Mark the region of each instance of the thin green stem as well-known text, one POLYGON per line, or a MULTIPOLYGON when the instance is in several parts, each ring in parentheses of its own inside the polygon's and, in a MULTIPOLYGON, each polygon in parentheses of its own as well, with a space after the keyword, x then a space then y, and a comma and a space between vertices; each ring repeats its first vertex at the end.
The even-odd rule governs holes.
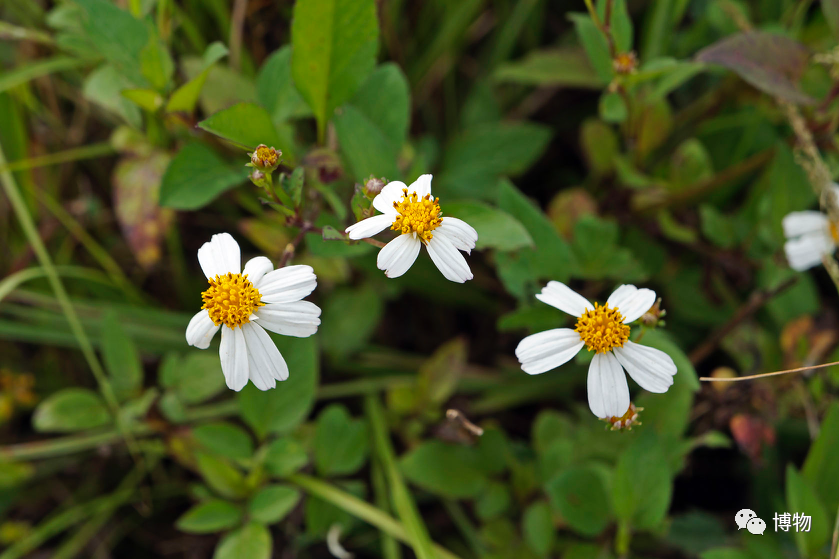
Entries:
MULTIPOLYGON (((48 274, 43 267, 33 267, 21 270, 6 277, 0 283, 0 301, 25 282, 44 277, 48 274)), ((100 271, 95 269, 77 266, 55 266, 57 273, 62 276, 89 280, 107 285, 111 284, 109 278, 100 271)))
POLYGON ((832 538, 831 550, 830 555, 830 559, 839 559, 839 507, 837 510, 833 533, 832 538))
MULTIPOLYGON (((387 485, 380 460, 371 460, 371 479, 375 497, 375 502, 376 506, 390 515, 390 506, 388 502, 387 485)), ((387 534, 383 534, 381 540, 381 545, 382 555, 384 559, 401 559, 401 551, 398 543, 395 538, 387 534)))
POLYGON ((442 502, 449 516, 456 526, 474 554, 478 557, 482 557, 486 555, 486 550, 478 536, 477 532, 459 503, 450 499, 443 499, 442 502))
POLYGON ((0 21, 0 40, 26 40, 36 42, 47 45, 53 45, 55 42, 51 36, 39 30, 20 27, 7 22, 0 21))
MULTIPOLYGON (((9 170, 2 170, 0 174, 0 181, 18 219, 26 237, 43 268, 70 327, 109 407, 118 427, 135 459, 139 460, 136 442, 126 428, 119 412, 119 406, 112 387, 73 307, 69 297, 30 215, 12 174, 9 170)), ((0 146, 0 167, 5 166, 6 161, 3 149, 0 146)))
POLYGON ((631 528, 628 522, 619 520, 615 543, 615 549, 618 559, 626 559, 629 554, 631 539, 631 528))
POLYGON ((410 534, 411 544, 418 559, 434 559, 435 555, 430 537, 413 498, 406 485, 396 462, 395 454, 392 447, 387 426, 381 406, 378 395, 366 395, 365 400, 365 409, 372 428, 374 447, 377 457, 381 462, 389 485, 392 504, 398 515, 410 534))
MULTIPOLYGON (((50 458, 81 452, 117 442, 122 438, 118 430, 114 429, 98 433, 70 435, 70 436, 0 447, 0 461, 27 461, 50 458)), ((131 428, 132 435, 140 437, 149 435, 154 432, 147 424, 139 423, 131 428)))
MULTIPOLYGON (((415 545, 405 526, 391 516, 374 506, 358 498, 314 477, 297 473, 285 477, 288 481, 296 485, 308 493, 322 499, 377 528, 381 531, 408 545, 415 545)), ((441 546, 434 544, 433 550, 437 559, 460 559, 456 555, 441 546)))
POLYGON ((0 167, 0 171, 8 170, 13 172, 54 165, 73 161, 94 158, 115 153, 115 148, 108 142, 99 143, 63 151, 50 153, 42 156, 29 158, 7 163, 0 167))

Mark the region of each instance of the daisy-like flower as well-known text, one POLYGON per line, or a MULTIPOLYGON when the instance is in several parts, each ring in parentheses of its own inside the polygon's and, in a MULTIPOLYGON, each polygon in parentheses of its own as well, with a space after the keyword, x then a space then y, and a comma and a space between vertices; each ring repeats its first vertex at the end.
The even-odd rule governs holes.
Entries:
POLYGON ((350 239, 357 240, 374 236, 388 228, 399 231, 400 235, 383 247, 377 256, 377 266, 390 278, 398 277, 406 273, 418 256, 421 245, 425 245, 432 260, 447 280, 462 283, 474 277, 460 250, 470 254, 476 243, 478 236, 476 230, 460 219, 449 217, 440 217, 441 211, 438 199, 431 197, 431 174, 421 175, 409 188, 403 182, 395 181, 388 183, 373 200, 373 205, 381 214, 363 220, 345 229, 350 239))
POLYGON ((540 374, 566 363, 584 347, 596 352, 589 367, 587 383, 589 407, 596 416, 603 419, 622 418, 630 408, 629 389, 623 369, 643 388, 651 392, 664 393, 672 384, 677 368, 670 356, 659 350, 629 341, 630 328, 628 324, 638 319, 651 308, 657 298, 651 289, 639 289, 632 285, 621 285, 609 297, 605 305, 593 304, 564 284, 551 280, 536 298, 577 318, 576 329, 559 328, 538 333, 524 338, 516 349, 516 354, 526 374, 540 374))
POLYGON ((228 388, 239 392, 250 379, 260 391, 276 387, 276 380, 285 381, 290 372, 280 352, 265 330, 288 336, 307 337, 315 333, 320 323, 321 309, 311 302, 301 300, 315 289, 317 282, 312 267, 303 265, 288 266, 275 271, 269 258, 261 256, 249 260, 242 271, 240 247, 230 234, 223 233, 215 235, 198 250, 199 263, 210 285, 202 294, 203 308, 191 320, 186 331, 186 339, 189 344, 202 349, 208 348, 215 333, 222 328, 220 355, 222 369, 228 388))
MULTIPOLYGON (((782 221, 783 230, 787 240, 784 246, 785 253, 790 266, 797 271, 803 271, 821 264, 823 256, 832 254, 839 243, 839 229, 836 224, 831 222, 827 216, 819 211, 797 211, 786 215, 782 221)), ((830 187, 836 197, 839 197, 839 186, 835 183, 830 187)))

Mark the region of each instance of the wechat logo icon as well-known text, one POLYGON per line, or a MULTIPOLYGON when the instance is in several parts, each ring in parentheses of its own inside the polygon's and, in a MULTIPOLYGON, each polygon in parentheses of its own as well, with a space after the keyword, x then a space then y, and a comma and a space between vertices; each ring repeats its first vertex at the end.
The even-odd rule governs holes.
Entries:
POLYGON ((746 528, 750 533, 762 535, 765 530, 766 526, 765 522, 759 518, 755 512, 749 509, 741 509, 735 516, 735 522, 738 526, 738 530, 746 528))

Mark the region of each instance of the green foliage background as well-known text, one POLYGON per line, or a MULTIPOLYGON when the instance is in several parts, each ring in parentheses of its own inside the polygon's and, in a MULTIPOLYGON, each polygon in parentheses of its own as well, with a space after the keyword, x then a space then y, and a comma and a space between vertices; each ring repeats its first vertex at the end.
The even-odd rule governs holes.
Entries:
POLYGON ((327 557, 337 541, 359 557, 635 559, 836 559, 839 494, 839 369, 831 368, 754 382, 700 386, 698 376, 740 376, 838 360, 837 291, 824 269, 794 273, 784 260, 781 221, 788 212, 817 208, 811 146, 831 176, 839 174, 836 143, 839 3, 784 0, 557 0, 181 0, 10 0, 0 6, 0 390, 0 557, 201 557, 230 558, 327 557), (205 287, 195 254, 201 245, 221 230, 235 235, 247 257, 259 254, 315 268, 323 323, 317 335, 303 339, 274 337, 292 372, 275 390, 232 393, 225 387, 215 344, 206 352, 187 346, 183 333, 205 287), (566 282, 596 301, 624 282, 652 287, 662 299, 667 328, 643 330, 644 343, 671 354, 679 370, 667 394, 647 394, 631 385, 642 423, 629 432, 607 431, 586 406, 587 352, 557 370, 531 377, 520 371, 512 350, 529 333, 571 324, 570 318, 533 298, 548 279, 566 282), (476 279, 462 285, 447 282, 424 253, 406 275, 389 281, 376 267, 374 246, 348 242, 341 232, 370 204, 362 188, 371 176, 409 182, 428 172, 444 212, 473 224, 480 238, 468 261, 476 279), (273 195, 248 182, 247 154, 261 143, 283 150, 273 195), (810 532, 776 532, 772 516, 785 512, 811 515, 810 532), (762 537, 735 530, 734 513, 753 508, 769 527, 762 537), (484 429, 477 438, 460 417, 484 429))

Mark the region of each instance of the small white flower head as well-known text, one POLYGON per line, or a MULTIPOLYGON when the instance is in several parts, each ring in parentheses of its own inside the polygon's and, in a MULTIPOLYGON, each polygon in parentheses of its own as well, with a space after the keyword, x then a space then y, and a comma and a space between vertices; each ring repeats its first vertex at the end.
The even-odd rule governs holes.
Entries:
POLYGON ((222 328, 220 355, 222 370, 229 388, 239 392, 250 379, 258 389, 267 390, 276 387, 276 380, 285 381, 290 372, 280 352, 265 330, 288 336, 307 337, 315 333, 320 323, 321 310, 313 303, 301 300, 315 289, 317 281, 312 268, 304 265, 288 266, 275 271, 269 258, 261 256, 249 260, 242 271, 240 248, 231 235, 223 233, 215 235, 198 250, 199 263, 209 283, 208 289, 202 293, 203 308, 191 320, 186 331, 186 339, 189 344, 202 349, 208 348, 215 333, 222 328))
POLYGON ((551 280, 536 298, 577 318, 576 329, 559 328, 538 333, 524 338, 516 349, 516 355, 526 373, 539 374, 558 367, 573 358, 584 346, 596 353, 590 364, 587 381, 589 406, 592 412, 601 419, 622 418, 630 411, 630 399, 628 386, 623 369, 644 389, 656 393, 667 392, 678 369, 669 355, 659 350, 629 341, 630 323, 638 319, 652 307, 656 300, 655 292, 648 289, 639 289, 632 285, 621 285, 610 296, 605 305, 593 304, 564 284, 551 280))
MULTIPOLYGON (((783 218, 782 225, 787 240, 784 246, 785 253, 790 266, 797 271, 803 271, 821 264, 823 256, 832 254, 839 243, 839 230, 836 225, 830 221, 827 216, 818 211, 800 211, 792 212, 783 218)), ((839 197, 839 186, 835 183, 830 187, 834 195, 839 197)))
POLYGON ((390 278, 398 277, 406 273, 418 256, 421 245, 425 246, 432 260, 447 280, 462 283, 474 277, 460 250, 470 254, 478 239, 476 230, 460 219, 449 217, 440 217, 441 211, 439 200, 431 197, 431 174, 421 175, 410 187, 399 181, 389 182, 373 200, 373 205, 381 214, 363 220, 345 229, 350 239, 357 240, 373 236, 388 228, 401 232, 398 236, 380 250, 376 265, 390 278))

